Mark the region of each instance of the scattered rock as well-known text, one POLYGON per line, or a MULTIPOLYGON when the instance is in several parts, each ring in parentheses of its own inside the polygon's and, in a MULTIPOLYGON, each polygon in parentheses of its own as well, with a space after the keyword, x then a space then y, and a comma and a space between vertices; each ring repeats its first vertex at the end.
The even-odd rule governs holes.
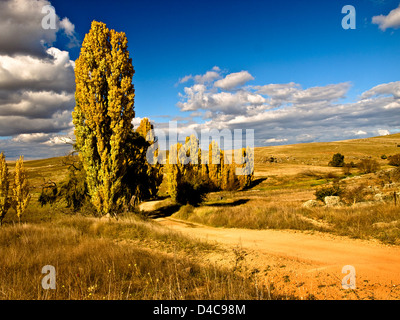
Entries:
POLYGON ((328 196, 324 198, 324 203, 325 201, 326 206, 341 206, 344 204, 340 201, 340 197, 336 196, 328 196))
POLYGON ((302 207, 306 208, 310 208, 317 207, 321 206, 320 202, 319 202, 315 200, 309 200, 305 202, 302 205, 302 207))
POLYGON ((105 221, 110 222, 112 219, 111 215, 109 213, 105 215, 100 218, 101 221, 105 221))
POLYGON ((377 201, 384 201, 384 195, 382 193, 378 193, 374 195, 374 200, 377 201))

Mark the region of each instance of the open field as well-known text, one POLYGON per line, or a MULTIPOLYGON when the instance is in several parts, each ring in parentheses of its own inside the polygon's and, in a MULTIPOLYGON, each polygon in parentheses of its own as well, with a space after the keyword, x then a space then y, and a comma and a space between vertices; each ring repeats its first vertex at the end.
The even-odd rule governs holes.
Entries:
POLYGON ((183 235, 150 221, 143 221, 133 216, 123 218, 117 222, 88 217, 54 215, 47 221, 30 219, 30 223, 3 225, 0 234, 0 254, 1 264, 0 299, 63 299, 84 300, 167 299, 279 299, 287 297, 277 295, 255 281, 255 277, 245 278, 229 266, 206 265, 198 258, 211 252, 224 252, 218 246, 183 235), (41 285, 41 280, 44 276, 40 271, 44 265, 52 265, 57 269, 56 290, 44 290, 41 285))
POLYGON ((84 212, 75 214, 62 203, 41 207, 36 200, 45 181, 60 182, 68 170, 62 158, 26 161, 33 197, 20 226, 13 210, 8 213, 0 230, 0 266, 3 277, 0 284, 0 298, 7 299, 293 299, 400 299, 400 279, 396 271, 400 265, 399 257, 400 231, 400 208, 393 195, 400 187, 387 172, 394 169, 380 156, 400 153, 400 134, 368 139, 259 148, 255 149, 255 181, 248 190, 210 193, 200 207, 178 206, 167 198, 140 204, 141 216, 127 213, 117 221, 91 217, 84 212), (343 153, 346 162, 369 158, 379 162, 382 168, 376 173, 362 174, 354 167, 348 177, 344 175, 341 168, 328 167, 334 153, 343 153), (343 205, 328 207, 321 204, 315 207, 303 207, 304 202, 315 199, 315 190, 336 183, 346 191, 343 205), (47 291, 41 288, 41 267, 48 264, 57 266, 57 290, 47 291), (343 265, 354 265, 357 273, 357 290, 344 290, 341 286, 343 265))
POLYGON ((302 143, 302 144, 278 146, 264 147, 255 148, 255 155, 256 171, 260 174, 263 172, 269 172, 270 166, 262 165, 272 156, 278 159, 279 163, 299 166, 319 166, 326 167, 328 163, 332 158, 333 154, 338 153, 345 155, 348 162, 353 161, 355 162, 364 157, 370 157, 375 159, 385 165, 385 161, 381 161, 380 157, 385 154, 388 156, 400 152, 400 134, 393 134, 391 135, 381 136, 363 139, 359 139, 331 142, 302 143))
POLYGON ((340 142, 303 144, 290 146, 255 148, 255 183, 246 191, 210 193, 202 206, 196 208, 189 206, 183 207, 172 217, 218 227, 230 227, 254 229, 289 229, 325 232, 363 239, 377 239, 388 244, 400 244, 400 211, 394 203, 393 192, 398 192, 400 187, 386 174, 394 168, 388 165, 388 160, 381 159, 381 155, 392 155, 399 152, 396 141, 400 140, 400 135, 396 135, 340 142), (327 207, 322 205, 315 207, 302 207, 303 202, 315 199, 315 191, 322 187, 338 183, 346 192, 348 204, 338 207, 327 207), (376 173, 362 174, 355 168, 351 169, 351 175, 345 176, 340 168, 331 167, 327 165, 332 158, 333 154, 339 152, 345 156, 345 161, 352 161, 356 163, 363 158, 373 159, 380 163, 381 169, 376 173), (376 193, 385 199, 385 201, 374 201, 376 193), (311 156, 316 165, 305 164, 311 156), (276 162, 265 161, 271 157, 278 159, 276 162))

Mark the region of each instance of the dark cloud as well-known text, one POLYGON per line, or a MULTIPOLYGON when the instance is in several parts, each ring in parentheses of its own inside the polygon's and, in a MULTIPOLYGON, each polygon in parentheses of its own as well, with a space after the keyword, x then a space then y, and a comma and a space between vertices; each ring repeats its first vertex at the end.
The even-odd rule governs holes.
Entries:
POLYGON ((33 0, 4 0, 0 2, 0 29, 2 32, 0 39, 0 54, 13 55, 22 55, 20 54, 41 57, 47 57, 46 51, 44 50, 45 46, 50 46, 55 42, 58 29, 47 29, 42 28, 42 19, 46 16, 42 12, 42 8, 47 5, 51 5, 49 1, 43 0, 31 1, 33 0))
POLYGON ((42 10, 51 5, 50 1, 44 0, 0 0, 0 29, 2 33, 0 40, 0 54, 12 56, 21 55, 26 55, 44 58, 48 58, 49 56, 45 49, 51 47, 56 40, 58 32, 61 30, 66 37, 70 40, 69 46, 75 46, 79 44, 75 32, 75 26, 66 18, 60 19, 55 13, 55 28, 44 28, 42 22, 43 20, 47 21, 46 17, 50 11, 42 10))
POLYGON ((74 93, 75 89, 74 62, 70 60, 68 52, 52 47, 60 30, 70 39, 71 44, 76 43, 75 26, 66 18, 61 20, 56 16, 56 29, 46 29, 42 27, 42 19, 49 12, 41 9, 52 4, 46 0, 1 0, 0 5, 0 27, 2 34, 0 38, 0 136, 5 137, 0 140, 0 146, 2 150, 6 149, 8 155, 18 155, 23 154, 27 157, 44 157, 62 153, 72 147, 58 138, 60 135, 71 134, 72 124, 71 112, 75 104, 74 93))
POLYGON ((36 118, 32 119, 22 116, 0 116, 0 136, 6 137, 13 136, 21 134, 40 133, 40 132, 47 133, 56 133, 65 130, 71 130, 71 115, 69 111, 64 111, 55 114, 50 118, 36 118))
POLYGON ((0 55, 0 86, 2 91, 12 92, 13 91, 43 91, 64 92, 73 93, 75 90, 75 80, 73 64, 70 60, 68 52, 62 51, 55 48, 51 48, 47 50, 51 58, 44 59, 28 56, 15 56, 15 57, 0 55))

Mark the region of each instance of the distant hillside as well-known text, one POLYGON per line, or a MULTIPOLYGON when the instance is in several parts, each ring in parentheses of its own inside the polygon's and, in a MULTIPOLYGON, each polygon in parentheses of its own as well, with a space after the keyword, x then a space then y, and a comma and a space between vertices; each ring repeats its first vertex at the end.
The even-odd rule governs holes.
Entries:
POLYGON ((255 160, 256 164, 266 163, 273 161, 280 163, 312 165, 319 166, 326 166, 332 158, 333 154, 340 153, 345 156, 345 162, 356 162, 363 158, 370 157, 378 161, 382 164, 388 163, 380 158, 383 155, 389 156, 400 152, 400 133, 395 134, 361 139, 348 140, 331 142, 305 143, 292 145, 260 147, 255 148, 255 160))
MULTIPOLYGON (((392 155, 400 152, 400 133, 389 135, 369 138, 330 142, 306 143, 292 145, 259 147, 255 148, 255 170, 260 174, 269 172, 272 173, 271 169, 285 170, 286 174, 291 166, 297 172, 309 166, 321 166, 326 167, 333 154, 340 153, 344 155, 346 163, 352 161, 356 163, 361 159, 369 156, 384 165, 389 161, 380 159, 382 155, 392 155), (274 162, 270 163, 272 157, 274 162)), ((63 161, 64 157, 58 157, 46 159, 25 161, 25 165, 28 171, 31 184, 37 193, 39 192, 43 183, 50 180, 56 182, 61 181, 67 172, 67 166, 63 161)), ((10 170, 13 171, 13 162, 9 162, 10 170)))

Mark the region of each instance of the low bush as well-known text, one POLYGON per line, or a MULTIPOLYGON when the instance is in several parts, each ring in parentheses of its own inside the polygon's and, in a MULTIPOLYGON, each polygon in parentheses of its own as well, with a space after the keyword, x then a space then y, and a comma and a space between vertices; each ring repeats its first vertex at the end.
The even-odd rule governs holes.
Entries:
POLYGON ((351 204, 364 201, 368 194, 372 193, 371 192, 367 187, 365 184, 360 184, 355 186, 344 189, 341 195, 342 201, 343 199, 346 203, 351 204))
POLYGON ((328 196, 341 196, 344 190, 337 184, 332 185, 326 186, 320 188, 315 191, 315 195, 317 200, 324 201, 324 198, 328 196))
POLYGON ((390 171, 390 175, 392 180, 390 183, 393 181, 394 182, 399 182, 400 180, 400 168, 396 168, 390 171))
POLYGON ((56 183, 52 181, 48 181, 42 186, 42 190, 40 195, 39 196, 38 201, 42 207, 47 204, 53 204, 57 199, 58 190, 57 185, 56 183))
POLYGON ((380 165, 379 164, 376 160, 368 159, 362 159, 357 165, 357 166, 361 173, 367 174, 369 173, 373 173, 379 170, 380 169, 380 165))
POLYGON ((337 167, 342 167, 344 164, 344 156, 342 154, 338 153, 337 153, 333 155, 332 159, 329 163, 328 165, 330 166, 337 167))
POLYGON ((343 174, 347 176, 350 175, 351 175, 352 164, 348 163, 345 163, 342 168, 343 174))
POLYGON ((397 155, 393 155, 388 157, 389 163, 389 165, 396 166, 400 166, 400 154, 395 154, 397 155))

